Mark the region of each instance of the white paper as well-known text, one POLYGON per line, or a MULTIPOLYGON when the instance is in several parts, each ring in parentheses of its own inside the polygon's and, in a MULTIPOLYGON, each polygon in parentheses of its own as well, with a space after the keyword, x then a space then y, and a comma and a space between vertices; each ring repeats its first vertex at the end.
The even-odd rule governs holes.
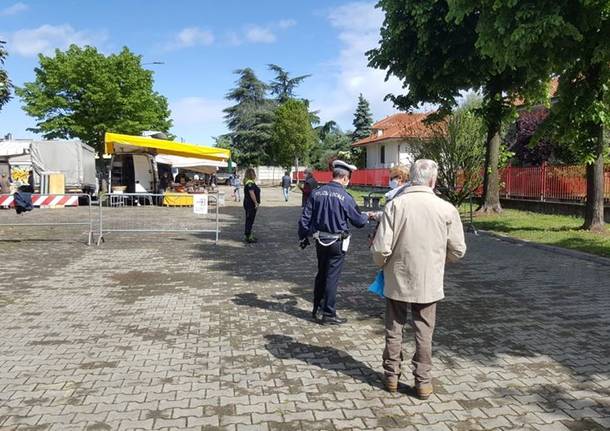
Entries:
POLYGON ((344 239, 343 238, 342 245, 342 250, 343 252, 347 252, 349 247, 351 236, 351 235, 344 239))
POLYGON ((208 195, 206 194, 194 194, 193 197, 193 212, 196 214, 208 214, 208 195))

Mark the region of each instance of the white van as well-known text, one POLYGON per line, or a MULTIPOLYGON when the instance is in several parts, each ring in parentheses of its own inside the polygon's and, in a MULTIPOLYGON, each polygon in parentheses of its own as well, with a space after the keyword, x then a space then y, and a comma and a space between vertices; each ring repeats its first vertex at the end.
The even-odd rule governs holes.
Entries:
POLYGON ((156 193, 158 190, 158 174, 156 162, 153 155, 146 153, 119 153, 112 156, 110 164, 110 176, 111 182, 110 187, 110 191, 116 191, 116 187, 124 188, 125 193, 136 193, 136 181, 149 193, 156 193))

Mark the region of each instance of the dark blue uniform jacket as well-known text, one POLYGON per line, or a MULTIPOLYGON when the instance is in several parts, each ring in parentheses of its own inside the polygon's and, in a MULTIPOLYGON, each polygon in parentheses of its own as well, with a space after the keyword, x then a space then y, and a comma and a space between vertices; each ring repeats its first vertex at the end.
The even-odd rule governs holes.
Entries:
POLYGON ((348 221, 354 226, 358 228, 362 227, 367 223, 368 215, 361 213, 353 197, 345 191, 341 185, 335 182, 331 182, 313 191, 305 206, 300 221, 299 219, 298 230, 299 239, 303 239, 308 236, 318 231, 334 234, 338 234, 349 231, 348 221))

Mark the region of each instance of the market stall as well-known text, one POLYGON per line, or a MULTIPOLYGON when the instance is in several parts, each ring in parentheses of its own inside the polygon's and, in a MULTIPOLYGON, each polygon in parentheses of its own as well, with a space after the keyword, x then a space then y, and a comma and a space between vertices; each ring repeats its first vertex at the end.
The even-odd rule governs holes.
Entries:
POLYGON ((118 155, 122 156, 120 163, 111 163, 111 183, 113 188, 128 188, 131 180, 134 184, 132 189, 150 193, 163 190, 162 205, 167 206, 193 206, 193 195, 211 192, 211 186, 198 176, 214 174, 218 168, 227 167, 230 154, 229 150, 213 147, 208 147, 147 137, 124 135, 107 133, 105 139, 105 146, 106 152, 114 157, 118 155), (159 175, 159 164, 182 170, 182 176, 167 178, 159 175), (188 178, 183 171, 197 174, 188 178), (143 157, 148 157, 148 161, 143 157))

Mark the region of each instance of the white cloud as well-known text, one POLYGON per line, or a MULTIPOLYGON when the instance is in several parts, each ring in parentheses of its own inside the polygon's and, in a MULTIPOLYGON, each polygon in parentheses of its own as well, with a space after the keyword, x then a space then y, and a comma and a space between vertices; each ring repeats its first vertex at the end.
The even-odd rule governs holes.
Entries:
POLYGON ((1 10, 0 11, 0 16, 10 16, 18 14, 25 11, 29 10, 29 6, 27 4, 20 2, 19 2, 12 5, 1 10))
POLYGON ((296 20, 292 19, 282 19, 277 24, 280 29, 285 29, 296 26, 297 23, 296 20))
POLYGON ((198 46, 207 46, 212 45, 215 39, 214 35, 211 31, 202 29, 198 27, 188 27, 183 29, 176 35, 172 41, 166 44, 166 49, 170 50, 198 46))
POLYGON ((51 54, 56 49, 64 50, 72 44, 81 46, 88 45, 98 45, 107 39, 107 35, 103 32, 77 31, 71 26, 67 24, 55 26, 46 24, 34 29, 26 29, 18 30, 8 36, 8 43, 7 47, 10 52, 26 57, 35 56, 40 53, 47 55, 51 54))
POLYGON ((255 43, 272 43, 276 41, 276 37, 272 30, 268 27, 264 27, 256 25, 252 25, 245 30, 245 37, 248 42, 255 43))
POLYGON ((338 31, 338 38, 341 43, 341 47, 338 57, 326 66, 330 69, 326 75, 330 78, 319 88, 315 92, 313 107, 320 110, 320 115, 324 121, 335 120, 344 128, 352 128, 352 118, 357 102, 357 98, 360 93, 368 100, 375 120, 379 119, 395 111, 391 102, 383 102, 384 97, 389 93, 403 93, 401 82, 393 77, 385 82, 385 71, 369 68, 365 53, 378 45, 379 37, 379 30, 383 21, 383 13, 374 7, 374 3, 362 2, 355 2, 343 5, 332 10, 328 15, 328 19, 332 27, 338 31))
POLYGON ((220 135, 227 132, 223 122, 224 113, 221 111, 228 106, 228 102, 223 99, 209 99, 201 97, 185 97, 170 102, 170 108, 172 112, 173 126, 172 132, 178 136, 187 140, 198 143, 211 144, 211 137, 220 135))

